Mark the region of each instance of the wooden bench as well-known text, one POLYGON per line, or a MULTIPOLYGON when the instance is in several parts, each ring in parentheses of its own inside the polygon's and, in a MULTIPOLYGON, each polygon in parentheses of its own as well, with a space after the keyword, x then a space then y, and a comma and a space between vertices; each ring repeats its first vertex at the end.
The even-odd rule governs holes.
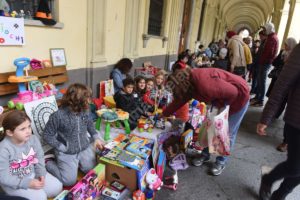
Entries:
MULTIPOLYGON (((37 76, 39 81, 43 83, 44 82, 51 83, 55 85, 60 84, 62 84, 68 81, 67 71, 65 66, 62 66, 58 67, 54 67, 46 68, 35 70, 28 70, 28 75, 33 76, 37 76)), ((10 94, 14 94, 18 92, 18 85, 15 83, 9 83, 8 81, 8 77, 16 74, 15 70, 14 72, 0 73, 0 96, 8 95, 10 94)))

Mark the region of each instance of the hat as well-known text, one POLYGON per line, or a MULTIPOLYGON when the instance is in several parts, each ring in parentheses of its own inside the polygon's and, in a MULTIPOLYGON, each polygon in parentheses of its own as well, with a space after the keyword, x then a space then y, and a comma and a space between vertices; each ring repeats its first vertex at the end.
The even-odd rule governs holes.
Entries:
POLYGON ((226 35, 228 38, 229 40, 232 36, 236 35, 236 32, 234 31, 228 31, 226 35))
POLYGON ((43 24, 52 26, 56 24, 57 22, 54 20, 52 18, 50 8, 49 10, 48 0, 40 0, 40 2, 36 13, 34 19, 40 20, 43 24))

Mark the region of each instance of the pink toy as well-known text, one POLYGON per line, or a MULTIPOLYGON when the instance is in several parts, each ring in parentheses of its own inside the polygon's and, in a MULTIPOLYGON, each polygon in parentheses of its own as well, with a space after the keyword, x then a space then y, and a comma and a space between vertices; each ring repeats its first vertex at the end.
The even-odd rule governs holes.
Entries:
POLYGON ((153 168, 152 168, 147 172, 146 177, 146 181, 149 185, 149 188, 152 190, 160 190, 163 185, 163 183, 156 173, 155 169, 153 168))

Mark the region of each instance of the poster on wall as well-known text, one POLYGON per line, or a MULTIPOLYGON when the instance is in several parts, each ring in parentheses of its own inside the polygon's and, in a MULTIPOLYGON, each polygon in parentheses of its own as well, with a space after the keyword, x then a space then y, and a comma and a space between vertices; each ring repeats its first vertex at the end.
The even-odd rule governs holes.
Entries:
POLYGON ((29 117, 31 119, 31 123, 33 134, 35 134, 41 141, 42 146, 44 150, 44 152, 46 152, 52 148, 42 140, 43 129, 44 131, 45 126, 49 119, 50 115, 54 112, 58 110, 56 100, 54 96, 50 96, 48 97, 33 101, 25 104, 24 106, 26 113, 29 117))
POLYGON ((1 46, 14 45, 25 45, 24 30, 24 19, 22 18, 2 17, 0 17, 0 44, 1 46))

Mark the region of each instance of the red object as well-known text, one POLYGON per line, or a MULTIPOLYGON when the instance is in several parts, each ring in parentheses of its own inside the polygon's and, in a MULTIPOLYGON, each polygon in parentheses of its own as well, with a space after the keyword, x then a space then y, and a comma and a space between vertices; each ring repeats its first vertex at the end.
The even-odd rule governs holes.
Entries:
POLYGON ((138 190, 134 192, 133 195, 133 200, 145 200, 145 194, 140 190, 138 190))
POLYGON ((230 114, 233 114, 239 111, 246 103, 249 99, 249 88, 247 83, 244 79, 240 77, 225 71, 221 69, 211 68, 200 68, 196 69, 192 69, 191 76, 191 80, 190 80, 194 87, 193 93, 190 96, 186 95, 181 99, 174 99, 173 101, 163 112, 164 116, 168 116, 174 113, 179 108, 193 98, 196 100, 206 102, 214 102, 215 106, 220 107, 224 106, 226 102, 226 104, 230 105, 230 114))
POLYGON ((236 35, 236 32, 234 31, 228 31, 226 35, 228 38, 229 40, 232 36, 236 35))
POLYGON ((269 35, 268 36, 265 42, 264 48, 262 52, 260 57, 259 58, 259 63, 260 65, 271 64, 275 58, 277 54, 278 48, 278 38, 276 34, 274 33, 273 33, 269 35))
POLYGON ((147 103, 145 104, 154 105, 155 103, 155 101, 150 98, 151 91, 147 91, 144 95, 143 98, 143 102, 147 103))
POLYGON ((178 118, 182 120, 183 122, 187 122, 189 119, 189 104, 187 103, 185 104, 180 108, 177 110, 175 114, 176 118, 178 118))
POLYGON ((96 105, 97 109, 100 109, 103 102, 103 100, 102 99, 94 98, 93 99, 93 103, 96 105))

